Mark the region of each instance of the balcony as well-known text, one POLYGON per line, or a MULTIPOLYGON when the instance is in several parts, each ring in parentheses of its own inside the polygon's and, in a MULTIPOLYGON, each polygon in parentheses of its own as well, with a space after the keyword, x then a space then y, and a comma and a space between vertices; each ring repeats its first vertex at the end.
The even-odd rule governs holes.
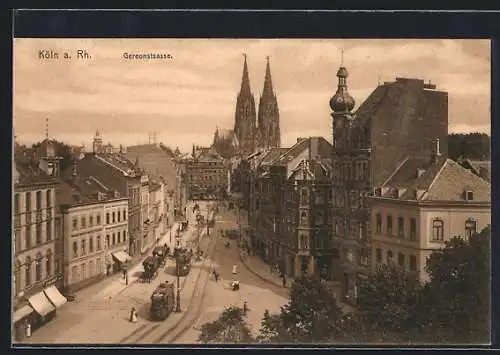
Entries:
POLYGON ((42 210, 36 210, 35 215, 35 219, 36 223, 41 223, 43 215, 42 212, 42 210))

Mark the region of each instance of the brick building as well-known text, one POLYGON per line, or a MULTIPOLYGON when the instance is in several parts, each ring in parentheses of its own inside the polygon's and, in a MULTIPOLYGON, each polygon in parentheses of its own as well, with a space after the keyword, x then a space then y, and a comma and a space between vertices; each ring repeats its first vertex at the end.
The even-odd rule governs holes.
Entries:
POLYGON ((337 72, 338 82, 337 92, 330 101, 333 121, 333 147, 332 162, 334 174, 332 179, 333 217, 333 241, 340 249, 340 259, 334 270, 334 277, 341 282, 344 295, 351 300, 356 300, 358 279, 371 271, 371 212, 367 204, 367 197, 372 194, 376 187, 381 186, 408 157, 429 157, 434 150, 436 138, 441 140, 443 148, 442 154, 446 157, 448 121, 448 97, 446 92, 436 90, 436 86, 417 79, 396 78, 395 82, 388 82, 378 86, 353 114, 355 102, 348 92, 347 85, 348 72, 342 65, 337 72))
POLYGON ((227 191, 228 183, 228 167, 224 159, 212 148, 193 146, 193 150, 191 156, 178 162, 183 165, 183 174, 187 192, 187 197, 192 200, 203 199, 210 200, 219 199, 223 197, 227 191))
POLYGON ((252 230, 252 247, 265 261, 272 265, 278 265, 288 275, 295 277, 303 275, 319 275, 329 281, 333 263, 332 258, 338 258, 338 253, 330 242, 331 236, 330 212, 331 208, 331 179, 332 169, 330 159, 332 145, 323 138, 319 137, 298 138, 296 145, 288 149, 273 149, 263 153, 256 169, 255 178, 252 185, 250 218, 252 230))

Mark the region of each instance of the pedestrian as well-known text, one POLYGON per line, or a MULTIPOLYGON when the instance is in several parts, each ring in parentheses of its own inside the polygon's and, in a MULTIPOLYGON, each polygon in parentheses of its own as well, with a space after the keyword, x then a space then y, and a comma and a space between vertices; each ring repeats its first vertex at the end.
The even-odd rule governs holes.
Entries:
POLYGON ((247 303, 247 301, 244 301, 243 308, 243 314, 246 315, 248 310, 247 303))
POLYGON ((31 324, 28 322, 26 322, 26 337, 31 337, 31 324))
POLYGON ((282 279, 283 287, 286 287, 286 278, 284 273, 282 279))
POLYGON ((129 282, 128 273, 126 273, 126 279, 125 277, 126 284, 127 286, 129 282))

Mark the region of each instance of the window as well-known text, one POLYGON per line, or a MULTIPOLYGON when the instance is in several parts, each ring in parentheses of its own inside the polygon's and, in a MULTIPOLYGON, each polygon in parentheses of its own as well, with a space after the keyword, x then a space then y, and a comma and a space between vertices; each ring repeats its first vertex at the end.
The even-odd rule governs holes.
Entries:
POLYGON ((77 258, 78 256, 78 245, 76 241, 74 242, 73 243, 73 258, 77 258))
POLYGON ((15 194, 14 203, 14 212, 16 215, 20 213, 20 194, 18 193, 15 194))
POLYGON ((14 276, 15 280, 15 288, 16 294, 20 292, 21 291, 20 276, 21 262, 17 259, 16 258, 15 264, 15 268, 14 272, 15 272, 14 276))
POLYGON ((106 235, 106 246, 104 247, 109 248, 111 244, 110 243, 110 235, 106 235))
POLYGON ((300 219, 301 225, 307 225, 308 223, 307 212, 303 211, 301 213, 301 221, 300 219))
POLYGON ((81 228, 86 228, 86 218, 87 217, 83 216, 81 218, 81 228))
POLYGON ((359 222, 358 225, 358 240, 363 240, 365 236, 365 222, 359 222))
POLYGON ((377 234, 381 234, 382 232, 382 217, 380 213, 377 213, 376 218, 376 232, 377 234))
POLYGON ((40 223, 36 223, 35 226, 36 241, 36 245, 38 245, 42 243, 42 236, 41 229, 41 225, 40 223))
POLYGON ((31 259, 28 255, 25 260, 25 285, 27 286, 31 285, 32 282, 31 277, 31 259))
POLYGON ((123 220, 125 221, 127 218, 126 210, 123 210, 122 215, 123 213, 123 220))
POLYGON ((52 223, 51 221, 47 221, 46 224, 46 237, 47 241, 51 241, 52 239, 52 223))
POLYGON ((106 213, 106 224, 109 224, 110 222, 110 217, 109 213, 110 212, 106 213))
POLYGON ((117 233, 117 243, 120 244, 121 242, 121 233, 119 230, 117 233))
POLYGON ((123 234, 123 241, 125 242, 127 240, 126 236, 126 232, 124 229, 123 234))
POLYGON ((398 217, 398 237, 403 238, 404 238, 404 217, 398 217))
POLYGON ((96 273, 99 274, 101 273, 101 258, 97 258, 96 261, 96 273))
POLYGON ((416 271, 417 269, 417 259, 415 255, 411 255, 410 258, 410 271, 416 271))
POLYGON ((78 224, 77 219, 75 216, 72 220, 72 226, 73 230, 76 230, 78 228, 78 224))
POLYGON ((38 252, 36 256, 35 267, 36 280, 37 282, 40 281, 42 278, 42 255, 39 253, 38 252))
POLYGON ((96 216, 96 224, 99 225, 101 224, 101 216, 102 215, 98 214, 96 216))
POLYGON ((444 225, 443 221, 439 219, 435 219, 433 222, 433 227, 432 240, 435 241, 443 241, 444 232, 443 229, 444 229, 443 225, 444 225))
POLYGON ((377 263, 381 263, 382 261, 382 252, 380 248, 377 248, 376 251, 376 261, 377 263))
POLYGON ((392 236, 393 229, 392 220, 392 216, 390 215, 388 216, 387 217, 387 234, 390 236, 392 236))
POLYGON ((87 277, 86 263, 82 263, 81 266, 81 280, 85 280, 87 277))
POLYGON ((93 253, 94 249, 93 241, 93 237, 90 237, 89 240, 89 253, 93 253))
POLYGON ((46 206, 47 208, 51 208, 52 206, 52 197, 51 190, 47 190, 46 193, 46 206))
POLYGON ((411 218, 410 221, 410 240, 416 240, 417 226, 416 220, 415 218, 411 218))
POLYGON ((76 265, 72 267, 72 272, 71 270, 72 278, 72 283, 75 283, 79 281, 78 269, 78 265, 77 267, 76 265))
POLYGON ((31 192, 27 192, 25 196, 25 198, 26 212, 28 212, 28 214, 31 210, 31 192))
POLYGON ((82 240, 81 241, 81 255, 85 255, 86 253, 86 240, 84 239, 82 240))
POLYGON ((37 191, 36 194, 36 210, 40 210, 42 205, 42 193, 41 191, 37 191))
POLYGON ((49 248, 46 253, 46 273, 47 277, 51 276, 52 274, 52 252, 49 248))
POLYGON ((115 223, 115 219, 116 215, 115 217, 115 212, 112 212, 112 223, 115 223))
POLYGON ((466 239, 468 239, 473 235, 476 233, 476 221, 472 219, 469 218, 465 223, 465 235, 466 239))
POLYGON ((99 234, 97 237, 97 250, 101 250, 101 237, 99 234))
POLYGON ((404 268, 405 264, 405 255, 402 253, 398 253, 398 265, 403 268, 404 268))
POLYGON ((90 215, 89 218, 89 227, 92 227, 94 223, 94 219, 93 215, 90 215))
POLYGON ((301 191, 301 203, 303 204, 307 204, 308 202, 308 192, 307 188, 303 188, 301 191))
POLYGON ((393 256, 393 254, 391 250, 387 251, 387 261, 388 263, 392 262, 393 256))
POLYGON ((323 212, 322 211, 318 211, 316 217, 317 221, 316 219, 316 225, 320 225, 324 223, 323 214, 323 212))
POLYGON ((32 242, 31 237, 31 224, 28 224, 27 222, 26 229, 26 233, 25 237, 26 245, 26 249, 32 248, 31 247, 32 242))
POLYGON ((93 261, 89 261, 89 277, 92 277, 95 273, 95 266, 93 261))
POLYGON ((305 235, 300 235, 299 240, 300 249, 308 249, 308 237, 305 235))
POLYGON ((116 236, 114 232, 112 235, 112 245, 115 245, 116 243, 116 236))

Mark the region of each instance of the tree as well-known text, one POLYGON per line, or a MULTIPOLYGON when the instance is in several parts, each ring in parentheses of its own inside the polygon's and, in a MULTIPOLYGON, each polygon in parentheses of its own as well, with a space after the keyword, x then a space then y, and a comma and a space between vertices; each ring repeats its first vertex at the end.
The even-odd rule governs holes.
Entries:
POLYGON ((259 339, 265 339, 266 342, 284 342, 315 343, 328 342, 340 332, 339 326, 339 322, 342 316, 342 311, 338 305, 334 297, 317 278, 302 277, 298 279, 293 283, 288 304, 282 307, 279 316, 270 316, 265 313, 259 339))
POLYGON ((217 320, 202 325, 199 340, 202 343, 248 343, 253 341, 251 331, 246 323, 244 319, 245 317, 242 309, 238 307, 229 307, 224 310, 217 320))
POLYGON ((490 138, 487 134, 475 132, 477 133, 459 134, 452 134, 448 135, 448 155, 451 159, 456 160, 459 158, 477 160, 490 159, 490 138))
POLYGON ((426 265, 426 270, 430 278, 426 291, 427 302, 429 306, 426 313, 430 322, 436 327, 449 330, 447 337, 451 341, 457 342, 478 343, 488 342, 490 333, 490 322, 491 274, 490 255, 491 227, 489 225, 479 233, 473 235, 467 241, 460 237, 455 237, 445 243, 444 248, 431 254, 426 265))
POLYGON ((380 265, 376 272, 361 282, 358 303, 358 317, 362 316, 365 323, 370 325, 370 333, 380 335, 381 341, 386 340, 406 339, 420 323, 418 319, 419 311, 420 293, 422 286, 418 278, 414 273, 410 273, 397 266, 392 263, 380 265))

